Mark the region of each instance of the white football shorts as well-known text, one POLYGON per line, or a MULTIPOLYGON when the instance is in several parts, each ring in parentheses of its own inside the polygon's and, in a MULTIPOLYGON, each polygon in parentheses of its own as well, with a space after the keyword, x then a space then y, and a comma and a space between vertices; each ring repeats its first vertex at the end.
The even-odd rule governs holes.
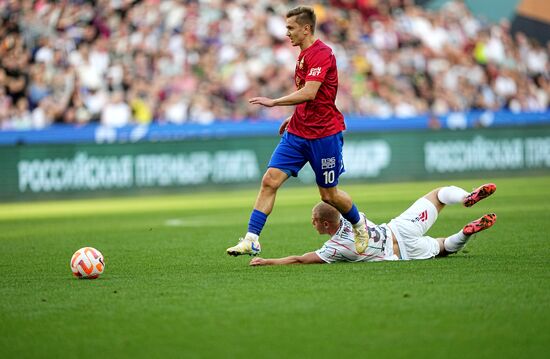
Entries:
POLYGON ((388 225, 396 237, 399 246, 401 258, 405 260, 412 259, 426 259, 434 257, 440 253, 438 241, 433 238, 425 235, 437 219, 438 213, 434 204, 424 197, 419 199, 410 207, 400 215, 392 220, 388 225))

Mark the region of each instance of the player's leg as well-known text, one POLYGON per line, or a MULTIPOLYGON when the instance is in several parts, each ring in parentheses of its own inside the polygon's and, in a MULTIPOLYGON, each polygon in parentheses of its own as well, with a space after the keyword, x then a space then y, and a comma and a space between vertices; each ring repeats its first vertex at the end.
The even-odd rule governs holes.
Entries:
POLYGON ((268 168, 264 175, 262 179, 261 186, 257 197, 255 202, 254 209, 268 215, 272 212, 272 208, 273 209, 277 191, 282 185, 289 177, 287 173, 277 168, 268 168))
POLYGON ((473 233, 490 227, 494 222, 491 216, 487 215, 469 224, 456 234, 446 239, 435 239, 425 235, 437 219, 438 215, 445 206, 459 203, 466 204, 468 198, 474 198, 476 202, 494 193, 496 186, 492 184, 486 184, 469 193, 461 188, 454 186, 441 187, 433 190, 418 200, 408 209, 395 219, 390 222, 390 228, 394 229, 399 233, 401 254, 406 259, 423 259, 430 258, 436 255, 441 256, 456 252, 462 248, 473 233), (474 230, 466 228, 474 228, 474 230))
POLYGON ((327 188, 319 186, 318 187, 321 198, 324 202, 329 204, 338 209, 340 213, 347 212, 350 210, 353 204, 351 197, 345 192, 341 190, 336 186, 327 188))
MULTIPOLYGON (((488 183, 479 187, 470 193, 459 187, 455 186, 448 186, 434 189, 423 197, 431 202, 437 210, 438 214, 447 205, 451 205, 461 203, 465 206, 468 207, 493 194, 496 190, 496 185, 492 183, 488 183)), ((430 228, 426 228, 427 231, 430 228)))
POLYGON ((439 197, 439 194, 442 189, 446 189, 450 187, 444 187, 442 188, 437 188, 433 190, 427 194, 423 197, 432 203, 436 209, 438 213, 440 213, 447 203, 443 202, 442 201, 439 197))
POLYGON ((353 202, 351 198, 346 192, 339 190, 336 186, 327 188, 318 186, 321 198, 324 202, 329 204, 336 208, 342 215, 345 219, 352 223, 354 231, 354 239, 356 251, 359 253, 364 253, 368 246, 369 237, 364 217, 361 216, 356 206, 353 202))
POLYGON ((289 177, 289 175, 283 171, 277 168, 268 168, 263 177, 258 195, 255 202, 254 208, 250 216, 248 227, 248 232, 244 237, 254 241, 257 241, 268 217, 272 212, 274 205, 277 191, 289 177))
POLYGON ((458 232, 444 239, 439 239, 441 251, 440 252, 440 256, 444 256, 450 254, 458 252, 463 248, 473 235, 489 228, 495 224, 497 217, 495 213, 489 213, 469 223, 458 232))
POLYGON ((322 201, 331 205, 337 209, 342 215, 345 218, 352 223, 360 221, 360 217, 359 212, 356 207, 353 203, 352 198, 345 192, 341 190, 336 186, 327 188, 325 187, 318 186, 319 191, 320 195, 322 201))
POLYGON ((440 251, 439 245, 435 239, 425 235, 437 220, 439 212, 445 205, 437 200, 437 189, 424 196, 418 199, 408 208, 402 213, 391 221, 388 225, 396 237, 398 242, 400 253, 402 259, 425 259, 432 258, 438 255, 440 251))
MULTIPOLYGON (((470 193, 459 187, 455 186, 449 186, 436 189, 437 200, 441 203, 450 205, 460 203, 467 207, 470 207, 481 200, 493 194, 496 190, 496 185, 492 183, 482 185, 470 193)), ((432 194, 433 195, 433 191, 428 195, 432 194)))
POLYGON ((445 205, 451 205, 459 203, 463 203, 464 199, 468 196, 468 192, 461 188, 456 186, 445 186, 447 187, 442 187, 435 190, 430 193, 436 192, 435 194, 439 202, 445 205))
POLYGON ((268 217, 274 206, 277 191, 290 176, 296 176, 298 172, 306 162, 304 156, 297 150, 298 146, 293 142, 294 140, 285 134, 276 148, 273 153, 267 170, 263 176, 260 189, 248 223, 248 231, 244 237, 240 239, 237 245, 227 249, 227 254, 235 256, 246 254, 255 255, 260 253, 261 249, 259 241, 259 237, 268 217))
POLYGON ((260 254, 261 248, 259 241, 259 236, 266 222, 268 216, 271 212, 273 208, 277 191, 289 176, 284 172, 276 168, 269 168, 265 173, 262 179, 261 186, 252 212, 248 224, 248 231, 244 238, 240 239, 237 245, 227 249, 227 254, 235 256, 244 254, 255 255, 260 254))
POLYGON ((355 245, 358 253, 363 253, 367 247, 369 239, 365 221, 350 197, 347 193, 337 188, 339 176, 345 171, 342 155, 343 141, 343 135, 340 133, 334 135, 319 139, 308 141, 309 148, 307 152, 308 160, 315 174, 321 198, 325 202, 337 208, 344 218, 353 224, 355 235, 355 245))

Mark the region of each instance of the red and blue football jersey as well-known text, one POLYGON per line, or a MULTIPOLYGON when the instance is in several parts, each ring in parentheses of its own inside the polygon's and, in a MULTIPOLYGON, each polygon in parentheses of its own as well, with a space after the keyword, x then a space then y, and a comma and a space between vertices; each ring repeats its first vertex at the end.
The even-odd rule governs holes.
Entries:
POLYGON ((295 83, 298 89, 304 88, 306 81, 317 81, 322 83, 314 100, 304 102, 304 103, 297 105, 295 111, 287 128, 288 132, 307 139, 315 139, 333 135, 345 129, 344 117, 336 107, 335 103, 338 86, 338 74, 335 56, 331 48, 318 39, 311 46, 301 52, 298 58, 295 71, 295 83))

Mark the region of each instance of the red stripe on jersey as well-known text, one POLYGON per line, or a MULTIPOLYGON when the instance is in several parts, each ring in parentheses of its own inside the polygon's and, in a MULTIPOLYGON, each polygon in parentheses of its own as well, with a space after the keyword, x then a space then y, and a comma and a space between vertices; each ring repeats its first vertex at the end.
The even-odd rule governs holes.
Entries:
POLYGON ((331 239, 328 241, 335 243, 335 244, 344 248, 355 253, 356 254, 365 257, 383 258, 384 258, 384 256, 374 255, 368 255, 364 253, 361 254, 357 253, 355 249, 351 249, 346 246, 331 239))

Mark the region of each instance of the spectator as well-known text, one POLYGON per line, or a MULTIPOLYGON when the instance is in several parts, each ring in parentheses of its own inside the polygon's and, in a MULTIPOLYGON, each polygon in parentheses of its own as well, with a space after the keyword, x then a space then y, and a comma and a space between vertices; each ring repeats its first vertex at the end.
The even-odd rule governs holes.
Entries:
MULTIPOLYGON (((11 122, 10 127, 15 130, 25 130, 33 128, 33 119, 29 110, 29 105, 28 100, 24 97, 20 97, 17 101, 15 108, 14 107, 12 111, 11 122)), ((37 127, 39 128, 39 124, 37 127)))
POLYGON ((188 121, 188 105, 181 94, 174 91, 163 104, 162 113, 161 117, 167 122, 175 124, 180 124, 184 123, 188 121))
MULTIPOLYGON (((7 95, 4 87, 0 85, 0 130, 7 130, 11 129, 10 116, 11 102, 11 98, 7 95)), ((0 75, 0 84, 2 83, 0 75)))
POLYGON ((47 96, 40 100, 37 107, 33 108, 31 115, 32 121, 32 125, 28 129, 32 128, 35 129, 42 129, 47 127, 54 122, 56 109, 56 104, 52 101, 51 97, 47 96))
POLYGON ((123 92, 118 91, 111 94, 109 102, 104 106, 101 112, 101 124, 108 127, 122 127, 131 123, 131 110, 129 106, 125 101, 123 92))
POLYGON ((191 107, 190 112, 190 121, 195 123, 200 124, 206 125, 211 123, 215 120, 215 116, 210 102, 206 94, 200 93, 194 97, 191 107))

